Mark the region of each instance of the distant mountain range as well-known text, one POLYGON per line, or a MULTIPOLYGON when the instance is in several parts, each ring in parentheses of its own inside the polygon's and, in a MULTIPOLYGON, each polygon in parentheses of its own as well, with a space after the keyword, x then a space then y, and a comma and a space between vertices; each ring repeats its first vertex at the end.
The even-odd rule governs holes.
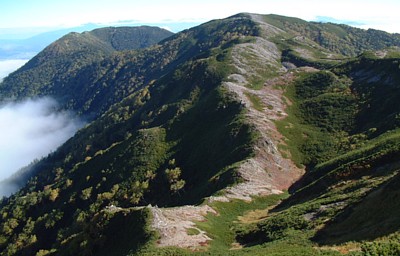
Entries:
POLYGON ((37 35, 24 39, 9 39, 5 38, 0 40, 0 59, 29 59, 31 58, 41 51, 47 46, 56 40, 60 38, 68 33, 73 32, 80 32, 89 31, 100 27, 94 24, 89 24, 84 26, 72 28, 64 29, 41 33, 37 35))
MULTIPOLYGON (((40 33, 36 35, 22 39, 17 39, 11 35, 7 37, 6 35, 0 38, 0 60, 11 59, 29 59, 33 57, 51 43, 65 35, 71 32, 75 32, 79 33, 105 27, 105 25, 97 24, 87 24, 82 26, 62 29, 52 30, 52 31, 40 33)), ((148 24, 152 26, 164 27, 171 31, 176 32, 186 29, 199 24, 195 22, 182 22, 178 23, 172 23, 148 24)), ((123 27, 130 26, 138 26, 142 25, 134 21, 124 21, 111 26, 123 27)))
POLYGON ((400 35, 330 23, 307 22, 298 18, 243 13, 219 20, 214 20, 175 34, 157 27, 103 28, 81 33, 69 33, 48 46, 0 84, 0 101, 18 100, 48 96, 59 100, 61 108, 75 112, 90 122, 57 150, 13 178, 15 183, 26 183, 18 192, 0 202, 0 252, 7 255, 291 255, 400 255, 399 183, 400 129, 400 72, 400 35))

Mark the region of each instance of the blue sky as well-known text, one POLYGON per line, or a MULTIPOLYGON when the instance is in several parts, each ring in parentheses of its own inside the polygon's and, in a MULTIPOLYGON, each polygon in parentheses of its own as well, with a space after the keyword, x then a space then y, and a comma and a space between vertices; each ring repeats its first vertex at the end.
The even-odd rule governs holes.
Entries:
POLYGON ((166 28, 169 24, 187 22, 191 24, 201 23, 213 19, 223 18, 241 12, 249 12, 265 14, 272 13, 297 17, 307 20, 315 20, 319 17, 332 18, 336 21, 348 22, 364 28, 370 27, 387 31, 400 33, 400 17, 398 13, 400 6, 400 0, 271 0, 187 0, 183 1, 173 0, 164 1, 158 0, 71 0, 1 0, 0 5, 0 34, 10 33, 20 33, 29 31, 35 33, 58 28, 73 27, 88 23, 100 23, 106 25, 118 25, 122 20, 126 23, 139 23, 147 24, 151 23, 164 24, 166 28))

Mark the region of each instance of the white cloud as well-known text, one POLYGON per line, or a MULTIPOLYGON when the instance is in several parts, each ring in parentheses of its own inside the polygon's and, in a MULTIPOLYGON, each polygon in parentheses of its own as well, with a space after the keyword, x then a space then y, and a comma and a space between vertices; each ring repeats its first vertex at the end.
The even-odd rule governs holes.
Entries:
POLYGON ((8 196, 13 193, 17 191, 18 189, 18 185, 16 184, 4 181, 5 182, 0 181, 0 195, 1 197, 6 196, 8 196))
MULTIPOLYGON (((29 164, 35 159, 45 156, 54 150, 72 136, 83 124, 69 112, 62 112, 56 111, 57 107, 57 103, 48 97, 36 100, 30 100, 20 103, 7 104, 0 108, 0 181, 9 177, 15 172, 21 168, 29 164)), ((0 196, 2 192, 0 189, 0 196)))
POLYGON ((162 26, 161 28, 167 30, 171 32, 173 31, 170 27, 166 26, 162 26))
POLYGON ((17 59, 13 60, 0 60, 0 81, 10 73, 14 71, 25 64, 28 60, 24 59, 17 59))

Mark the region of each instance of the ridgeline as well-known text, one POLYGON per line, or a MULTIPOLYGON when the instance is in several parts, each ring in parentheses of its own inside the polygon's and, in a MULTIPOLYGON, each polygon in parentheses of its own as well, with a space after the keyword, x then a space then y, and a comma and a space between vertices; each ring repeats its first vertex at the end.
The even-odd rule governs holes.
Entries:
POLYGON ((71 33, 54 42, 0 84, 0 99, 18 101, 34 97, 51 97, 59 101, 61 109, 75 111, 89 123, 55 151, 36 163, 19 178, 25 183, 18 192, 0 202, 0 255, 343 255, 400 255, 400 218, 398 214, 400 137, 400 72, 400 35, 374 30, 364 30, 344 25, 311 22, 275 15, 239 14, 222 20, 214 20, 176 34, 154 27, 140 27, 104 28, 82 33, 71 33))

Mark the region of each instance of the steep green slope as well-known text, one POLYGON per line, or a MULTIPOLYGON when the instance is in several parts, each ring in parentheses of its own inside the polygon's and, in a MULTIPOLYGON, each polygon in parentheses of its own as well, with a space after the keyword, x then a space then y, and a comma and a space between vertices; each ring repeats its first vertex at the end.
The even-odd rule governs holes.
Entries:
MULTIPOLYGON (((222 21, 215 21, 185 32, 143 52, 125 52, 111 58, 121 58, 117 65, 125 65, 111 72, 120 72, 114 79, 115 87, 125 77, 130 77, 135 70, 130 67, 147 64, 141 69, 151 69, 154 75, 146 78, 147 83, 140 87, 135 85, 128 87, 130 94, 79 132, 55 152, 37 164, 34 171, 35 175, 21 191, 2 202, 2 222, 1 250, 8 254, 55 250, 56 254, 107 254, 114 224, 124 215, 132 219, 127 230, 146 230, 147 210, 138 211, 130 207, 150 204, 175 205, 196 202, 235 181, 234 176, 235 164, 251 155, 251 145, 254 135, 250 125, 244 121, 242 106, 228 92, 219 86, 228 73, 229 68, 221 56, 228 55, 230 43, 256 30, 250 20, 237 17, 222 21), (174 63, 174 69, 168 68, 162 71, 164 63, 174 63), (110 205, 121 207, 114 211, 110 205), (231 36, 227 37, 225 32, 230 32, 231 36)), ((128 252, 147 239, 144 232, 143 236, 132 238, 128 252)))
POLYGON ((115 50, 119 51, 126 50, 143 49, 156 44, 162 40, 168 37, 173 35, 173 33, 167 30, 156 27, 142 26, 138 27, 110 27, 106 28, 96 29, 92 31, 83 33, 82 35, 93 36, 99 39, 104 42, 110 47, 115 50))
POLYGON ((398 87, 400 80, 398 76, 398 68, 399 59, 386 59, 368 58, 363 56, 358 59, 328 71, 315 71, 311 73, 299 74, 297 81, 285 89, 292 104, 289 108, 289 117, 279 122, 279 127, 286 140, 282 148, 289 149, 295 160, 307 167, 308 171, 292 188, 292 195, 275 208, 268 218, 238 232, 238 239, 244 243, 270 243, 288 239, 298 244, 311 240, 324 245, 334 245, 354 241, 365 242, 357 245, 342 245, 342 250, 347 251, 345 246, 359 248, 361 255, 397 255, 399 251, 398 235, 390 235, 399 233, 399 219, 397 215, 398 207, 394 199, 398 193, 396 186, 398 178, 400 149, 399 144, 399 126, 396 116, 400 113, 394 102, 400 97, 398 87), (364 241, 378 239, 376 242, 370 243, 364 241))
POLYGON ((367 50, 376 50, 383 49, 390 46, 400 46, 400 34, 390 34, 386 32, 372 29, 364 30, 345 25, 341 25, 330 23, 307 22, 300 19, 270 14, 263 17, 266 22, 281 29, 287 33, 296 36, 298 41, 304 41, 306 38, 313 41, 324 48, 334 53, 338 53, 347 56, 355 56, 360 54, 367 50))
MULTIPOLYGON (((68 35, 51 45, 47 48, 18 71, 6 78, 0 86, 3 92, 2 99, 21 99, 34 96, 51 96, 60 101, 62 107, 73 110, 90 118, 97 117, 106 111, 112 105, 120 101, 129 94, 171 71, 184 62, 190 59, 205 58, 211 54, 210 50, 214 47, 226 47, 234 39, 238 40, 241 34, 247 35, 254 34, 258 28, 250 27, 251 22, 247 19, 241 22, 248 22, 242 26, 233 22, 215 22, 204 25, 198 28, 186 31, 163 41, 158 45, 141 50, 133 51, 114 51, 110 44, 89 33, 68 35), (232 31, 226 35, 222 34, 228 30, 232 31)), ((99 30, 93 34, 100 34, 99 30)))
MULTIPOLYGON (((0 85, 2 93, 0 97, 1 100, 20 100, 30 97, 51 96, 58 100, 64 108, 72 109, 81 113, 92 115, 98 115, 99 111, 92 109, 88 110, 90 103, 101 88, 107 87, 109 83, 115 83, 103 78, 107 73, 114 78, 119 71, 119 64, 122 53, 117 52, 121 50, 134 50, 148 47, 167 37, 172 36, 171 32, 155 27, 120 27, 116 28, 104 28, 82 33, 71 33, 51 44, 21 68, 7 77, 0 85)), ((121 100, 122 96, 108 95, 104 96, 114 102, 121 100)), ((108 108, 109 104, 103 110, 108 108)))

